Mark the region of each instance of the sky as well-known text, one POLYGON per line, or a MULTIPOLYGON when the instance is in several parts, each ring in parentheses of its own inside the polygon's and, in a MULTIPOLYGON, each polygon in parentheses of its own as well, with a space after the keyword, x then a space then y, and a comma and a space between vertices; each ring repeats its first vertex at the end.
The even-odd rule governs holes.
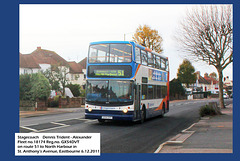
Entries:
MULTIPOLYGON (((177 71, 184 58, 185 53, 180 52, 178 48, 174 36, 178 29, 180 21, 186 13, 193 5, 170 5, 164 4, 124 5, 95 5, 78 4, 70 5, 62 4, 57 5, 21 4, 19 17, 20 21, 19 26, 20 39, 19 41, 20 53, 25 54, 29 54, 39 47, 43 49, 54 51, 66 60, 79 62, 87 56, 89 43, 97 41, 120 41, 124 40, 124 33, 127 41, 131 40, 134 33, 139 26, 145 24, 158 31, 159 35, 163 38, 163 54, 169 58, 170 70, 170 80, 177 77, 177 71)), ((192 64, 195 68, 195 71, 199 71, 203 77, 205 73, 217 72, 215 68, 203 62, 192 62, 192 64)), ((230 64, 223 72, 224 77, 228 76, 231 80, 233 79, 232 64, 230 64)))

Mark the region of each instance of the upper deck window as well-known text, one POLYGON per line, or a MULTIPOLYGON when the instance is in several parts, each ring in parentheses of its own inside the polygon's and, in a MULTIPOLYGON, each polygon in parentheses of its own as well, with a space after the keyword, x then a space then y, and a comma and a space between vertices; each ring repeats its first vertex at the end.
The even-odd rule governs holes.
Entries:
POLYGON ((99 44, 95 45, 91 45, 89 51, 89 63, 128 63, 132 61, 132 46, 129 44, 99 44))
POLYGON ((154 59, 155 55, 150 52, 148 52, 148 66, 153 67, 155 67, 155 57, 154 59))
POLYGON ((136 63, 142 64, 141 63, 141 57, 140 50, 137 46, 135 49, 135 59, 136 63))
POLYGON ((161 59, 161 69, 166 70, 166 63, 165 59, 161 59))
POLYGON ((90 46, 89 53, 89 62, 92 63, 105 63, 109 62, 109 44, 97 44, 99 45, 94 45, 90 46))
POLYGON ((142 64, 147 66, 148 64, 148 57, 147 59, 148 55, 147 57, 147 52, 143 50, 141 50, 142 64))
POLYGON ((156 60, 155 63, 156 61, 155 66, 158 70, 160 67, 160 57, 159 56, 155 56, 156 59, 154 60, 156 60))

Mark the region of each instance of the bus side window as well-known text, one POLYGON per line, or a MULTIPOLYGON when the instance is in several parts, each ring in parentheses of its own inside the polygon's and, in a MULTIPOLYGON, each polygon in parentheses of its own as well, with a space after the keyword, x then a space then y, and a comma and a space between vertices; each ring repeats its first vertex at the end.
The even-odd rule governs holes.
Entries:
POLYGON ((167 87, 165 86, 160 87, 162 88, 162 98, 166 98, 165 97, 167 94, 167 87))
POLYGON ((136 47, 135 50, 135 59, 136 63, 142 64, 141 63, 141 58, 140 53, 140 49, 136 47))
POLYGON ((145 99, 147 99, 148 87, 146 84, 143 84, 142 87, 142 97, 143 101, 145 99))
POLYGON ((142 50, 141 51, 142 64, 144 65, 147 65, 148 61, 147 55, 146 51, 142 50))
POLYGON ((154 59, 154 54, 153 54, 149 52, 148 53, 148 66, 153 67, 155 67, 154 62, 155 64, 154 59))
POLYGON ((155 99, 159 98, 157 96, 157 85, 154 85, 154 99, 155 99))
POLYGON ((165 70, 166 68, 166 64, 164 63, 166 63, 164 59, 161 59, 161 69, 165 70))
POLYGON ((148 99, 153 99, 154 97, 154 86, 152 85, 148 85, 148 99))
POLYGON ((169 65, 167 60, 166 63, 166 71, 169 71, 169 67, 168 69, 169 65))
POLYGON ((162 93, 161 90, 161 86, 159 85, 157 85, 157 98, 162 98, 161 93, 162 93))
POLYGON ((155 64, 157 69, 160 69, 160 57, 156 55, 155 59, 156 57, 155 61, 156 59, 156 63, 155 64))

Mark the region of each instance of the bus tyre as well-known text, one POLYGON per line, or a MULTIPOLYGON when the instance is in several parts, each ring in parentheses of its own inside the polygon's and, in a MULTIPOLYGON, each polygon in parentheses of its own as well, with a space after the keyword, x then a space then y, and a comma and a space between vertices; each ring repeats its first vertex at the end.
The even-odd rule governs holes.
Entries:
POLYGON ((102 119, 98 119, 99 124, 100 123, 104 123, 106 121, 102 119))
POLYGON ((163 105, 160 117, 163 118, 165 113, 165 104, 163 104, 163 105))
POLYGON ((146 111, 144 107, 143 107, 141 111, 141 118, 140 122, 141 124, 144 123, 144 122, 146 118, 146 111))

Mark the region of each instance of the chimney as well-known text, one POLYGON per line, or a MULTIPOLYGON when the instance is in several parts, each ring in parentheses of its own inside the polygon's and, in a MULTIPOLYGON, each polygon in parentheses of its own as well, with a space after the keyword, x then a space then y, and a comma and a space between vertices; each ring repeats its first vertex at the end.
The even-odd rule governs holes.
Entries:
POLYGON ((42 47, 37 47, 37 50, 40 50, 41 48, 42 47))
POLYGON ((196 72, 197 78, 198 80, 200 77, 200 71, 198 71, 196 72))
POLYGON ((204 77, 208 77, 208 73, 206 73, 205 72, 204 77))

